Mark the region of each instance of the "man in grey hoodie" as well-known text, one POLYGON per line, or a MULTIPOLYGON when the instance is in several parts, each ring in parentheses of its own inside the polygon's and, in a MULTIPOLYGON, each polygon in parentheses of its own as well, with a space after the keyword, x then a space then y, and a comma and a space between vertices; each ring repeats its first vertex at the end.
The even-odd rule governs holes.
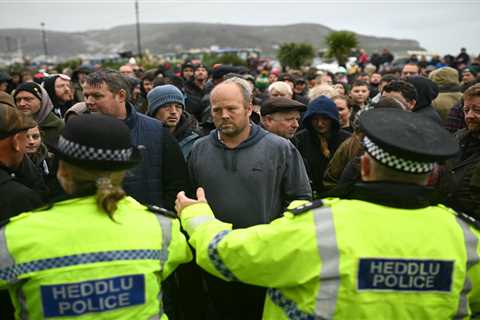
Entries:
MULTIPOLYGON (((197 140, 191 152, 188 163, 190 176, 195 187, 203 187, 217 218, 233 224, 234 228, 242 228, 269 222, 280 217, 288 202, 295 199, 311 199, 311 189, 303 161, 298 151, 288 140, 268 132, 249 121, 252 108, 250 88, 244 79, 233 77, 215 87, 210 95, 212 116, 216 129, 207 136, 197 140)), ((260 319, 265 292, 263 289, 238 283, 228 283, 213 277, 206 276, 208 290, 215 310, 219 319, 260 319)))

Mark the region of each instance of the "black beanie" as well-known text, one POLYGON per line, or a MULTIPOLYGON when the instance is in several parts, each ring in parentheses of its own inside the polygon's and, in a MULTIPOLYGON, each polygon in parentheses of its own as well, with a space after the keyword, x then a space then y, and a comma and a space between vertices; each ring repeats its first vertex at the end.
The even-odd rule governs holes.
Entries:
POLYGON ((19 92, 22 91, 26 91, 32 94, 41 101, 42 101, 42 91, 41 86, 33 82, 26 82, 21 84, 16 88, 14 95, 15 98, 19 92))

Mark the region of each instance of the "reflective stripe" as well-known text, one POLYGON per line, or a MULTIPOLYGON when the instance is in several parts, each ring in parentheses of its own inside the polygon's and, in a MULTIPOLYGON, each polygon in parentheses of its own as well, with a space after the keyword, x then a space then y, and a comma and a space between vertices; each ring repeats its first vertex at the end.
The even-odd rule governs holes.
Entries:
POLYGON ((193 231, 200 225, 206 222, 210 221, 215 220, 215 218, 211 216, 199 216, 197 217, 189 218, 187 221, 186 225, 184 227, 188 232, 193 231))
POLYGON ((231 231, 224 230, 215 235, 215 236, 210 243, 208 247, 208 254, 211 261, 219 273, 221 273, 226 279, 231 280, 238 280, 233 273, 229 270, 220 257, 217 248, 219 242, 231 231))
POLYGON ((467 257, 467 261, 465 278, 464 285, 460 293, 459 302, 457 312, 455 319, 462 319, 468 316, 468 302, 467 295, 472 288, 472 284, 470 279, 467 274, 470 268, 479 262, 479 257, 477 251, 478 243, 478 239, 472 232, 469 227, 465 222, 458 218, 457 217, 457 222, 461 227, 463 234, 464 238, 467 257))
POLYGON ((10 254, 7 247, 5 231, 5 227, 4 227, 0 229, 0 270, 2 270, 13 266, 14 262, 13 258, 10 254))
POLYGON ((335 228, 332 211, 330 207, 323 207, 313 211, 316 229, 318 252, 321 260, 320 283, 319 291, 317 297, 315 312, 317 319, 329 319, 333 318, 336 306, 338 292, 340 283, 339 276, 339 253, 336 236, 335 228))
POLYGON ((32 272, 78 265, 105 262, 128 260, 159 260, 161 256, 161 250, 154 250, 146 249, 144 250, 122 250, 98 252, 78 254, 66 256, 36 260, 11 266, 0 270, 0 279, 8 281, 15 280, 18 276, 32 272))
POLYGON ((161 215, 156 215, 158 221, 161 227, 162 231, 162 245, 160 258, 161 266, 161 271, 163 271, 164 266, 166 262, 168 259, 168 250, 170 242, 171 242, 172 222, 170 219, 165 217, 161 215))
POLYGON ((267 289, 267 294, 270 298, 272 302, 283 310, 288 319, 293 320, 314 320, 315 318, 314 314, 309 314, 302 311, 298 309, 295 302, 287 298, 277 289, 271 288, 267 289))
POLYGON ((23 287, 23 283, 22 285, 18 287, 16 294, 17 294, 17 299, 20 306, 20 319, 25 320, 29 319, 27 306, 26 302, 26 298, 24 293, 22 289, 23 287))

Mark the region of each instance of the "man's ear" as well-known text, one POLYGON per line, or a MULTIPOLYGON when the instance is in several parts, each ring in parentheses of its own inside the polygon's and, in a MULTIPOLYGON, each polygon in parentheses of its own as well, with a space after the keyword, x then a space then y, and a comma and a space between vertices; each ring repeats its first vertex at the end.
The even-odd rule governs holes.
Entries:
POLYGON ((12 149, 18 152, 22 151, 21 144, 22 144, 20 135, 22 134, 20 133, 16 133, 18 134, 15 134, 11 137, 12 141, 12 149))
POLYGON ((122 103, 126 102, 127 98, 127 92, 123 89, 121 89, 116 93, 117 99, 120 103, 122 103))
POLYGON ((409 102, 409 106, 408 106, 410 111, 411 111, 415 108, 416 104, 416 100, 414 99, 409 102))

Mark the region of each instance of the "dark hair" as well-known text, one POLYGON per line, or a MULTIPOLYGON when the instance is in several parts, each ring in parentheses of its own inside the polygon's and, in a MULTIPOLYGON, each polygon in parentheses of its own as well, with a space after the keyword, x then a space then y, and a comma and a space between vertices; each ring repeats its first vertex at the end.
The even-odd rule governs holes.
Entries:
POLYGON ((364 86, 369 87, 368 83, 366 81, 360 80, 356 80, 352 83, 351 90, 355 87, 362 86, 364 86))
POLYGON ((396 99, 392 97, 384 96, 382 96, 377 103, 373 104, 372 106, 376 109, 387 108, 391 108, 403 110, 404 108, 401 102, 400 102, 396 99))
POLYGON ((152 82, 154 81, 157 75, 156 73, 156 69, 152 69, 145 72, 142 78, 142 81, 147 80, 151 81, 152 82))
POLYGON ((130 86, 128 82, 125 77, 116 71, 110 70, 100 70, 102 71, 97 71, 88 75, 86 79, 86 83, 90 86, 97 87, 101 86, 104 82, 108 87, 108 90, 114 94, 117 94, 120 90, 124 90, 126 95, 127 101, 130 97, 130 86))
POLYGON ((388 92, 400 92, 403 97, 408 101, 418 100, 417 99, 417 91, 415 87, 415 86, 408 82, 401 80, 396 80, 389 83, 383 87, 383 91, 388 92))
POLYGON ((381 81, 389 83, 389 82, 394 81, 399 79, 398 77, 393 74, 389 73, 383 75, 381 81))

